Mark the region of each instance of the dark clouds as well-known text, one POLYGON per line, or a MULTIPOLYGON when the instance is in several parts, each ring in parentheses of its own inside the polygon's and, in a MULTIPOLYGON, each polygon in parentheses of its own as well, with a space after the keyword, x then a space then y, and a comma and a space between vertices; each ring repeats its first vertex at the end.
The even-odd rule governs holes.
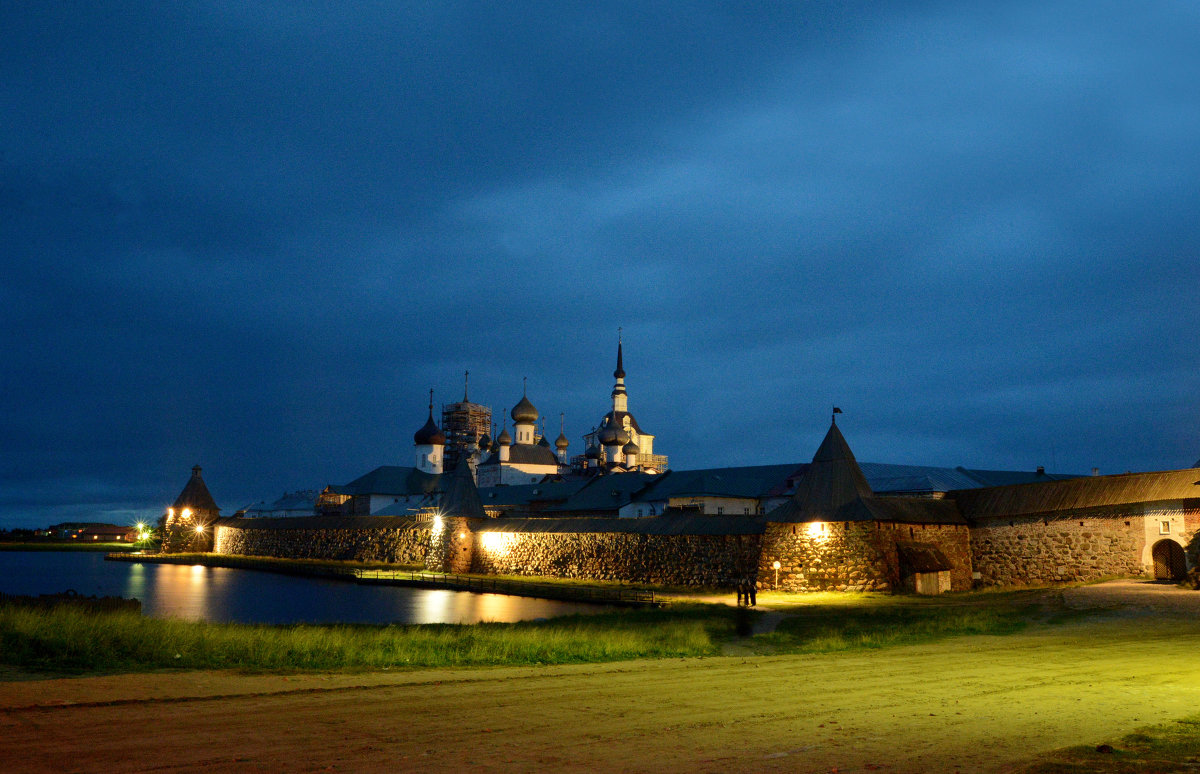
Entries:
POLYGON ((809 459, 835 401, 847 411, 845 430, 860 459, 985 467, 1125 470, 1182 467, 1200 457, 1196 331, 1200 108, 1200 16, 1189 4, 1012 4, 980 9, 953 3, 662 6, 305 4, 16 4, 0 10, 0 244, 4 354, 0 522, 38 524, 61 518, 153 513, 180 488, 197 460, 226 510, 291 489, 347 480, 380 463, 407 463, 428 384, 456 400, 464 368, 472 371, 472 395, 503 411, 529 375, 530 396, 553 425, 562 410, 574 445, 605 410, 616 326, 625 326, 631 406, 677 467, 809 459))

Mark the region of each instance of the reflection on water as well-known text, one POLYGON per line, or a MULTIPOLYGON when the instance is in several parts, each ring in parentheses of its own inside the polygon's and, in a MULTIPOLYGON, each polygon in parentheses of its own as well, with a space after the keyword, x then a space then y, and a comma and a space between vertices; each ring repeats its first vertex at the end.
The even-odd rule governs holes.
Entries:
POLYGON ((604 606, 492 594, 380 586, 361 586, 346 582, 195 565, 146 564, 104 560, 102 554, 86 552, 0 552, 0 592, 15 594, 47 594, 73 589, 83 595, 120 596, 141 599, 145 615, 158 618, 255 623, 473 623, 483 621, 516 621, 606 610, 604 606))

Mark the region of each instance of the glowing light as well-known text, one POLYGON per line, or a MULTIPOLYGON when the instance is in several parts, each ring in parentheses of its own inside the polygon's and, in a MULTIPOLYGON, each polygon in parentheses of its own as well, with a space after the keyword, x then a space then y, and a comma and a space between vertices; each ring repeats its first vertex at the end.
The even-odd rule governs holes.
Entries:
POLYGON ((204 532, 205 528, 203 524, 199 524, 195 528, 196 533, 200 534, 204 532))
POLYGON ((460 540, 466 538, 466 533, 464 532, 460 532, 458 536, 460 540))
POLYGON ((181 518, 186 519, 191 516, 191 512, 189 508, 183 508, 181 512, 181 518))
POLYGON ((773 562, 773 569, 777 571, 781 569, 782 566, 780 561, 777 560, 773 562))
POLYGON ((433 520, 433 527, 435 531, 441 531, 443 527, 443 523, 442 518, 440 513, 435 513, 433 520))
POLYGON ((484 532, 479 534, 480 545, 485 552, 492 553, 506 553, 515 541, 515 537, 507 533, 493 532, 484 532))
POLYGON ((140 532, 144 532, 145 530, 145 524, 142 522, 138 522, 135 526, 136 530, 140 532))
POLYGON ((817 539, 823 539, 825 536, 825 524, 822 522, 813 522, 808 524, 806 530, 809 537, 817 539))
POLYGON ((169 507, 167 511, 168 518, 173 518, 174 516, 174 509, 169 507))

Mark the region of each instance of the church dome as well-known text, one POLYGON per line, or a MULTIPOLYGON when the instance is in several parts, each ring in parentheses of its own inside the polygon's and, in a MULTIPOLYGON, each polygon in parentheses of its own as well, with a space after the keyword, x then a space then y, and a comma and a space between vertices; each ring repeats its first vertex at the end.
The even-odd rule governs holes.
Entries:
POLYGON ((560 432, 560 434, 555 442, 555 447, 560 450, 565 449, 569 446, 569 441, 565 435, 565 434, 560 432))
POLYGON ((539 415, 535 406, 523 395, 522 400, 511 410, 511 416, 514 422, 519 423, 531 424, 536 422, 539 415))
POLYGON ((630 433, 623 426, 617 425, 615 429, 615 443, 622 446, 632 441, 630 433))
POLYGON ((487 450, 491 448, 493 444, 492 440, 489 434, 486 431, 479 440, 478 443, 480 449, 487 450))
POLYGON ((586 449, 585 454, 586 459, 598 459, 600 456, 600 451, 599 447, 595 445, 591 445, 586 449))
POLYGON ((617 427, 611 424, 609 424, 599 433, 598 438, 601 444, 606 446, 617 445, 617 427))
POLYGON ((446 440, 444 433, 440 430, 434 421, 431 413, 424 426, 414 434, 414 443, 417 445, 444 445, 446 440))
POLYGON ((505 427, 497 439, 497 443, 501 446, 512 446, 512 437, 505 427))
POLYGON ((634 442, 631 440, 622 447, 622 453, 625 455, 637 455, 640 451, 640 447, 634 442))

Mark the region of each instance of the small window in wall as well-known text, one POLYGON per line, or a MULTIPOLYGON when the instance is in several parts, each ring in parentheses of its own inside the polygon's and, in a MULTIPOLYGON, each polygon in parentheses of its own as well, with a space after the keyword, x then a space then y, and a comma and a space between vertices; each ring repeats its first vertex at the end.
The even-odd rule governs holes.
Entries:
POLYGON ((1082 527, 1086 525, 1085 524, 1083 521, 1080 521, 1078 525, 1082 527))
POLYGON ((744 515, 749 515, 750 513, 750 509, 747 505, 747 507, 744 507, 743 511, 744 515))
POLYGON ((718 506, 717 509, 717 513, 718 515, 722 515, 724 514, 724 510, 723 506, 718 506))
POLYGON ((1171 524, 1169 520, 1161 520, 1159 524, 1159 533, 1165 535, 1170 534, 1171 530, 1171 524))
POLYGON ((914 528, 910 527, 909 529, 910 535, 910 537, 913 537, 915 534, 914 528))

